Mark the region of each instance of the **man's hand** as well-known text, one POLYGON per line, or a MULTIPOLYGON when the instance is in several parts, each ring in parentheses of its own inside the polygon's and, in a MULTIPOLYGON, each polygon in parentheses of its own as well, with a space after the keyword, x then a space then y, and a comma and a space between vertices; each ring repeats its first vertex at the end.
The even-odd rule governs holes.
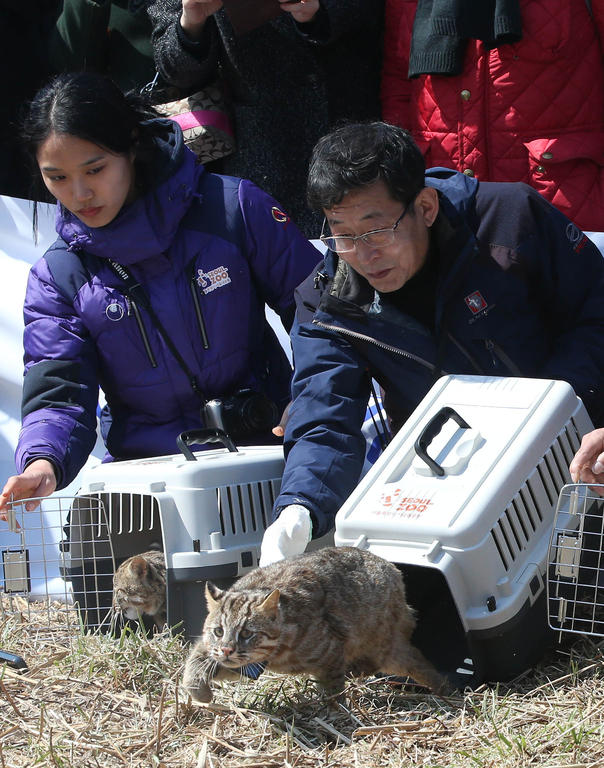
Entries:
POLYGON ((183 8, 180 20, 180 25, 187 36, 193 40, 197 40, 200 36, 204 25, 208 18, 223 7, 223 0, 183 0, 182 6, 183 8))
POLYGON ((311 21, 319 10, 319 0, 300 0, 297 2, 292 2, 292 0, 279 0, 282 11, 289 12, 296 22, 301 23, 307 23, 311 21))
MULTIPOLYGON (((20 475, 12 476, 8 479, 0 495, 0 520, 7 520, 7 504, 11 501, 17 501, 28 498, 46 497, 55 491, 57 483, 53 466, 51 462, 45 459, 39 459, 32 462, 20 475)), ((38 505, 34 502, 28 502, 25 506, 26 511, 32 511, 38 505)))
POLYGON ((266 566, 292 556, 303 553, 311 538, 312 528, 310 513, 306 508, 300 505, 289 505, 283 509, 279 516, 266 530, 262 542, 261 548, 260 567, 266 566))
MULTIPOLYGON (((569 468, 573 482, 581 482, 589 484, 600 484, 604 483, 604 428, 601 428, 584 435, 580 447, 572 461, 569 468)), ((595 489, 600 495, 604 495, 604 489, 599 489, 595 489)))
POLYGON ((289 412, 293 401, 290 401, 284 410, 280 420, 279 424, 272 428, 272 432, 275 436, 283 438, 286 424, 289 417, 289 412))

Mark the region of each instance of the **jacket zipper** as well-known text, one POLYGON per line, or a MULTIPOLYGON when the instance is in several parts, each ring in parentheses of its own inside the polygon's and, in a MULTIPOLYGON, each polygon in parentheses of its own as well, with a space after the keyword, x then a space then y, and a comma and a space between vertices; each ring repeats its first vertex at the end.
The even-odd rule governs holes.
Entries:
POLYGON ((147 333, 138 307, 135 301, 130 296, 130 303, 141 334, 147 355, 153 368, 157 368, 158 366, 157 362, 153 354, 147 333))
POLYGON ((472 356, 468 350, 448 331, 447 336, 450 340, 464 356, 469 362, 478 375, 485 375, 485 371, 472 356))
POLYGON ((189 285, 193 300, 196 316, 202 339, 202 343, 203 349, 207 350, 209 347, 209 341, 201 306, 196 288, 196 280, 194 274, 192 274, 189 285))
POLYGON ((524 374, 507 354, 491 339, 485 339, 485 344, 486 348, 490 354, 494 368, 498 368, 500 363, 502 363, 512 375, 522 377, 524 374))
MULTIPOLYGON (((435 366, 422 358, 411 353, 378 340, 370 336, 357 332, 334 325, 329 324, 316 320, 312 320, 313 324, 325 329, 337 332, 347 336, 368 342, 384 350, 397 354, 424 366, 433 372, 437 369, 435 366)), ((447 372, 442 371, 443 375, 447 372)))

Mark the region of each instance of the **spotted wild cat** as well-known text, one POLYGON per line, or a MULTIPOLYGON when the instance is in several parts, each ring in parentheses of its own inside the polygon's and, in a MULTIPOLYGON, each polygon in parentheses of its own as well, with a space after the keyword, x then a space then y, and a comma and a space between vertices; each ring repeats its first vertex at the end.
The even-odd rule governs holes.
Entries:
POLYGON ((137 619, 143 614, 151 616, 155 624, 160 630, 166 622, 166 570, 164 553, 156 550, 150 550, 129 558, 122 563, 114 574, 113 581, 114 593, 113 602, 114 610, 128 619, 137 619))
POLYGON ((214 679, 239 679, 241 667, 252 664, 262 664, 275 672, 312 675, 328 693, 343 691, 346 673, 358 676, 380 673, 411 676, 416 682, 438 691, 445 691, 446 682, 421 652, 409 643, 416 622, 407 601, 402 577, 396 566, 369 552, 349 547, 329 547, 252 571, 242 577, 228 590, 220 590, 209 581, 206 585, 208 612, 201 637, 191 650, 185 666, 183 683, 194 699, 204 703, 212 700, 210 682, 214 679))

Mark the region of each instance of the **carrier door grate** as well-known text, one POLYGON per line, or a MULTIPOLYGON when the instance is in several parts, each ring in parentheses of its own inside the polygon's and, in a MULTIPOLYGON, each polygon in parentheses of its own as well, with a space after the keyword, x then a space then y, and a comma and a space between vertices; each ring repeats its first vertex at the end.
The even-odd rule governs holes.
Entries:
POLYGON ((560 494, 548 555, 548 572, 547 579, 549 624, 553 629, 570 632, 600 636, 604 636, 604 524, 603 519, 604 499, 586 484, 567 485, 560 494))
POLYGON ((82 630, 109 629, 112 594, 112 578, 115 562, 104 503, 97 497, 53 497, 35 500, 39 503, 34 511, 25 511, 26 499, 8 505, 9 518, 7 523, 0 522, 1 557, 0 570, 0 615, 5 623, 12 617, 19 621, 25 634, 30 632, 39 637, 70 639, 82 630))

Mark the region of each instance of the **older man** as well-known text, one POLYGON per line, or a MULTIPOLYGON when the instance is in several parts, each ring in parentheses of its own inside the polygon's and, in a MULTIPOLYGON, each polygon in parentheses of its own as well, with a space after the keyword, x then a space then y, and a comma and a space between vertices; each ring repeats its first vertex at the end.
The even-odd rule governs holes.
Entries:
POLYGON ((325 215, 323 240, 330 249, 323 263, 297 290, 297 317, 292 332, 295 367, 292 404, 285 432, 286 466, 273 522, 263 538, 261 565, 304 551, 310 536, 319 537, 333 527, 335 513, 358 481, 365 449, 360 429, 373 377, 381 385, 393 430, 399 428, 441 373, 537 377, 567 380, 574 388, 596 423, 601 422, 604 388, 604 260, 588 238, 535 191, 521 183, 480 183, 464 174, 441 168, 425 171, 422 155, 407 131, 381 122, 346 125, 318 141, 311 160, 308 185, 309 203, 325 215))

